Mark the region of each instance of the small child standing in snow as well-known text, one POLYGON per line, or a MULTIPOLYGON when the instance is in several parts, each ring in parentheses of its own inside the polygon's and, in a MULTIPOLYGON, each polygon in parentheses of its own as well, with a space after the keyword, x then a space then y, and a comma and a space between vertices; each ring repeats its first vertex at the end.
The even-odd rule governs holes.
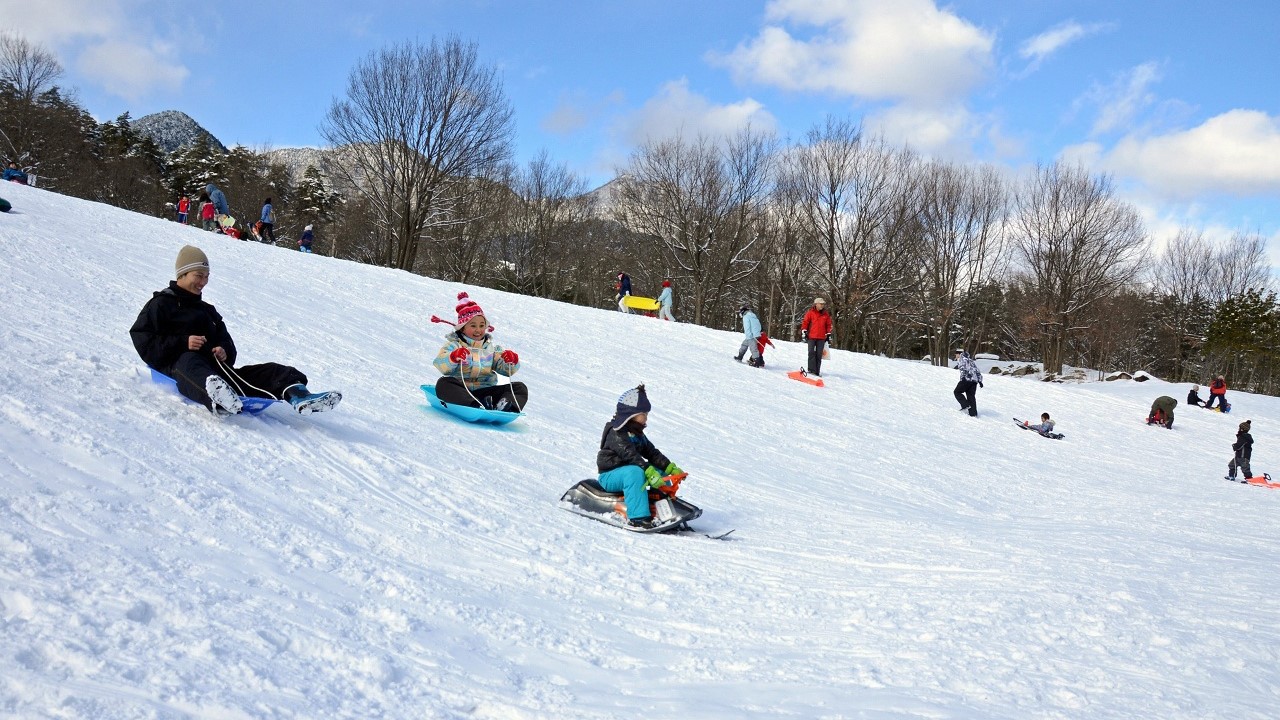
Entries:
MULTIPOLYGON (((511 412, 521 412, 527 403, 528 391, 524 383, 518 382, 498 385, 497 374, 509 377, 519 370, 518 354, 493 343, 489 333, 493 330, 479 305, 462 292, 458 294, 457 318, 454 331, 446 335, 446 342, 432 364, 444 375, 436 384, 436 394, 441 402, 511 412)), ((452 324, 433 315, 431 321, 452 324)))
POLYGON ((670 280, 663 280, 662 285, 663 289, 657 299, 660 305, 658 316, 661 320, 674 321, 671 308, 673 297, 672 285, 670 280))
POLYGON ((1043 435, 1053 431, 1055 424, 1048 413, 1042 413, 1041 418, 1041 423, 1034 425, 1029 424, 1029 421, 1024 421, 1023 425, 1029 429, 1034 430, 1043 435))
POLYGON ((1228 474, 1225 479, 1236 481, 1237 468, 1241 470, 1246 480, 1252 476, 1250 462, 1253 439, 1250 433, 1251 427, 1251 420, 1247 420, 1239 424, 1236 441, 1233 445, 1234 455, 1228 466, 1228 474))

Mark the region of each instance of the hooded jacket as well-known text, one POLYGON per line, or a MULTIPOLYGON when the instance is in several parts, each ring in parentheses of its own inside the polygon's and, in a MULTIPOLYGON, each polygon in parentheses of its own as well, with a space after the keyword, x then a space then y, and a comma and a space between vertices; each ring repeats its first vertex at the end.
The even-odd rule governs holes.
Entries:
POLYGON ((1245 430, 1240 430, 1237 434, 1236 442, 1232 445, 1237 461, 1250 459, 1253 439, 1249 431, 1245 430))
POLYGON ((222 347, 226 353, 226 365, 234 365, 237 354, 236 347, 222 318, 213 305, 203 301, 202 297, 180 288, 175 281, 170 281, 169 287, 155 293, 142 309, 130 330, 130 335, 136 350, 147 365, 163 372, 170 370, 179 357, 188 350, 189 337, 193 335, 205 336, 207 340, 200 352, 212 355, 212 348, 222 347))
POLYGON ((830 312, 825 309, 818 310, 816 306, 811 306, 805 314, 801 324, 802 340, 827 340, 833 329, 833 324, 830 312))
POLYGON ((653 465, 659 468, 666 468, 671 462, 658 450, 642 431, 633 433, 627 430, 625 426, 621 429, 614 429, 612 420, 604 428, 597 457, 598 472, 602 473, 628 465, 635 465, 642 468, 653 465))
POLYGON ((967 352, 962 352, 961 358, 957 362, 956 367, 962 372, 961 381, 968 382, 982 383, 982 373, 974 361, 967 352))
POLYGON ((210 182, 206 187, 211 202, 213 203, 217 213, 225 215, 230 214, 226 198, 223 192, 210 182))

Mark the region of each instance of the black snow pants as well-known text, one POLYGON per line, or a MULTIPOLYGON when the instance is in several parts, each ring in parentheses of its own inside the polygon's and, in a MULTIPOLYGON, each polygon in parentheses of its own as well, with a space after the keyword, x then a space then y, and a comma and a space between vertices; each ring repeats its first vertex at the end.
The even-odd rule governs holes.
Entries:
POLYGON ((1247 456, 1242 457, 1238 452, 1229 463, 1228 470, 1228 474, 1231 478, 1236 476, 1237 468, 1241 470, 1245 479, 1252 477, 1250 462, 1250 458, 1247 456))
POLYGON ((962 410, 967 409, 970 416, 977 417, 976 400, 976 391, 978 383, 975 381, 969 381, 961 380, 954 389, 954 396, 960 405, 962 410))
POLYGON ((808 353, 807 359, 808 365, 808 373, 816 376, 820 376, 822 357, 826 344, 826 340, 822 339, 807 339, 808 353))
POLYGON ((266 363, 233 368, 231 372, 223 372, 211 354, 193 351, 189 351, 182 354, 172 367, 163 371, 176 381, 179 392, 186 397, 209 407, 210 401, 205 389, 205 382, 210 375, 220 375, 236 393, 245 397, 252 397, 280 399, 285 388, 297 384, 307 385, 307 378, 303 373, 292 367, 275 363, 266 363))
POLYGON ((512 381, 509 385, 498 385, 469 391, 460 378, 447 376, 438 380, 435 387, 437 398, 444 403, 473 407, 485 407, 492 409, 504 398, 513 404, 507 409, 513 412, 523 410, 527 403, 529 393, 525 383, 512 381))

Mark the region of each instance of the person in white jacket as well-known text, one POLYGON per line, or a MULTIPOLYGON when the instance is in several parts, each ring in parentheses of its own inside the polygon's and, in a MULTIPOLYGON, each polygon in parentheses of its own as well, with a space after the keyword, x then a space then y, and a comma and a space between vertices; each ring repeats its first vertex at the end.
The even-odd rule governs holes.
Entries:
POLYGON ((757 342, 762 330, 759 319, 746 303, 740 307, 738 314, 742 320, 744 337, 735 359, 740 362, 745 354, 749 351, 750 355, 748 363, 754 367, 762 366, 762 360, 757 342))
POLYGON ((657 299, 660 305, 658 316, 661 320, 674 321, 671 309, 672 305, 672 292, 671 281, 665 279, 662 284, 663 289, 657 299))

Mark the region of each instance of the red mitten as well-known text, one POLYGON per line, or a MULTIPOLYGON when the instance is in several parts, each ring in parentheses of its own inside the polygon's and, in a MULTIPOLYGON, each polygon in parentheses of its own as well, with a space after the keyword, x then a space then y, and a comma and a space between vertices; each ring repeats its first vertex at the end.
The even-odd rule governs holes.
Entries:
POLYGON ((511 350, 505 350, 500 356, 505 363, 514 365, 520 361, 517 353, 511 350))
POLYGON ((469 350, 460 346, 453 351, 448 356, 450 361, 456 364, 461 364, 466 363, 470 355, 469 350))

